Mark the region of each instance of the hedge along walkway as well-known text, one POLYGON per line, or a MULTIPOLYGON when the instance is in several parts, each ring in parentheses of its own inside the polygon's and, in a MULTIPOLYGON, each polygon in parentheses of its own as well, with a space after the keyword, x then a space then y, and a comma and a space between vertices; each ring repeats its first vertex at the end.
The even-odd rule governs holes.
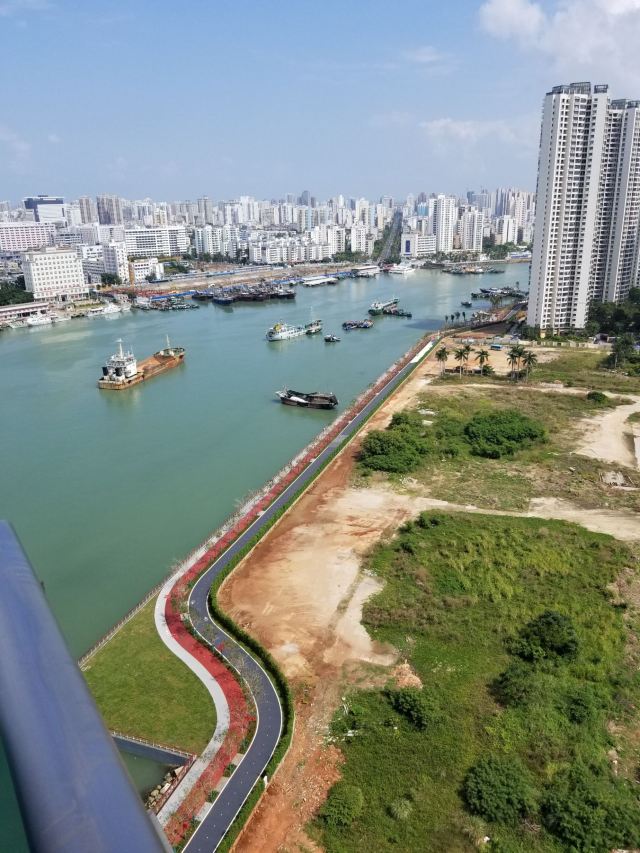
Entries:
MULTIPOLYGON (((177 844, 182 838, 194 815, 200 811, 222 778, 225 769, 238 752, 255 718, 248 706, 241 686, 224 664, 194 637, 186 628, 176 602, 172 597, 171 580, 160 595, 156 609, 156 622, 164 623, 172 638, 187 654, 179 656, 186 662, 191 658, 190 667, 200 677, 204 669, 207 683, 212 679, 217 683, 218 691, 215 695, 216 709, 226 706, 225 722, 221 727, 217 726, 214 735, 202 754, 191 767, 158 815, 170 843, 177 844)), ((161 635, 165 638, 164 630, 161 635)))

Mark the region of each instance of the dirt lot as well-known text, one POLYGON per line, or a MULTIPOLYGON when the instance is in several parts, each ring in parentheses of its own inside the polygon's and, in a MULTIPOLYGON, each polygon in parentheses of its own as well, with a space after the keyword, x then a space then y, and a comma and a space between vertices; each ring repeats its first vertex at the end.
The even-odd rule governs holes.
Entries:
MULTIPOLYGON (((291 682, 296 704, 296 727, 292 747, 236 846, 237 851, 261 852, 318 850, 304 828, 339 775, 340 752, 325 742, 329 723, 348 685, 379 684, 399 671, 396 651, 373 642, 360 622, 363 602, 377 589, 377 580, 361 571, 363 556, 380 537, 391 534, 404 520, 429 507, 469 509, 420 496, 402 494, 385 486, 359 488, 350 483, 358 442, 357 438, 324 473, 245 561, 220 591, 220 603, 237 621, 253 633, 273 653, 291 682)), ((543 500, 524 514, 564 518, 632 541, 640 537, 636 516, 612 512, 585 513, 569 504, 543 500)), ((417 402, 417 396, 440 370, 432 358, 377 412, 364 430, 384 427, 394 412, 417 402)), ((602 425, 595 420, 588 431, 585 424, 584 449, 599 447, 602 425)), ((438 386, 442 394, 452 391, 446 386, 438 386)))

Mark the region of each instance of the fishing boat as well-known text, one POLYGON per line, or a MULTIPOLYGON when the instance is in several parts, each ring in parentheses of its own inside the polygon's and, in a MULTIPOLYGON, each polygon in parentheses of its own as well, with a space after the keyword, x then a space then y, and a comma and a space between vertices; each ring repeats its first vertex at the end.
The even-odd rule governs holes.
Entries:
POLYGON ((291 339, 305 335, 307 331, 305 326, 295 326, 283 323, 277 323, 269 329, 266 334, 266 339, 271 342, 291 339))
POLYGON ((400 317, 405 318, 412 318, 412 313, 395 305, 393 305, 383 309, 382 313, 385 315, 400 317))
POLYGON ((379 315, 383 313, 384 309, 392 307, 398 305, 399 299, 394 297, 393 299, 385 301, 377 301, 372 304, 369 309, 368 313, 373 316, 379 315))
POLYGON ((324 341, 327 343, 331 343, 340 342, 340 338, 333 334, 329 334, 324 336, 324 341))
POLYGON ((472 307, 472 302, 467 300, 463 301, 462 300, 461 305, 464 307, 468 307, 468 308, 472 307))
POLYGON ((364 320, 356 321, 346 321, 342 324, 342 328, 346 331, 349 331, 357 329, 368 329, 373 326, 373 322, 369 319, 365 318, 364 320))
POLYGON ((338 398, 332 393, 313 392, 309 393, 300 392, 289 389, 285 389, 276 393, 282 404, 307 408, 328 409, 334 409, 338 404, 338 398))
POLYGON ((318 333, 322 331, 322 320, 314 320, 309 323, 305 325, 305 333, 308 335, 313 335, 318 333))

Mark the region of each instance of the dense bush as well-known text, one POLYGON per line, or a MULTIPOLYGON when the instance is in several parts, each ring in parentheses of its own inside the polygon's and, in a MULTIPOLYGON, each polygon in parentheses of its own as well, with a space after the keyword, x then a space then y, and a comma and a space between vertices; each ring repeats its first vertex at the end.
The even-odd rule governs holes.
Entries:
POLYGON ((437 720, 437 710, 431 697, 418 688, 407 687, 399 689, 387 691, 387 696, 392 707, 417 729, 425 729, 437 720))
POLYGON ((609 400, 606 394, 596 390, 592 390, 587 393, 586 398, 589 401, 599 405, 604 405, 608 404, 609 400))
POLYGON ((489 756, 480 760, 468 773, 464 781, 463 790, 464 797, 469 809, 487 820, 510 824, 514 824, 521 818, 535 809, 535 801, 534 790, 529 775, 520 762, 516 758, 496 757, 489 756))
POLYGON ((321 811, 321 816, 327 824, 334 826, 347 826, 361 813, 364 805, 364 799, 362 791, 358 786, 341 781, 337 781, 331 788, 326 801, 321 811))
POLYGON ((568 617, 555 611, 548 610, 534 619, 523 628, 516 639, 512 641, 510 650, 525 660, 536 661, 547 659, 555 660, 560 658, 573 659, 578 653, 578 639, 574 626, 568 617))
POLYGON ((570 770, 558 776, 543 801, 542 809, 545 826, 565 845, 565 849, 587 853, 601 853, 615 848, 636 847, 640 846, 640 815, 637 800, 624 782, 611 779, 605 769, 599 777, 591 769, 576 763, 570 770))
POLYGON ((491 686, 491 692, 500 703, 506 706, 515 706, 527 704, 535 689, 532 668, 521 661, 513 661, 506 670, 497 677, 491 686))
POLYGON ((421 457, 421 451, 416 445, 403 431, 381 431, 375 430, 366 435, 362 443, 360 454, 360 459, 364 466, 373 470, 380 470, 395 473, 406 473, 412 470, 419 464, 421 457))
POLYGON ((535 442, 545 440, 545 429, 541 424, 515 410, 503 410, 476 414, 467 424, 464 431, 471 446, 471 452, 475 455, 491 458, 500 458, 506 455, 512 455, 518 450, 529 446, 535 442))

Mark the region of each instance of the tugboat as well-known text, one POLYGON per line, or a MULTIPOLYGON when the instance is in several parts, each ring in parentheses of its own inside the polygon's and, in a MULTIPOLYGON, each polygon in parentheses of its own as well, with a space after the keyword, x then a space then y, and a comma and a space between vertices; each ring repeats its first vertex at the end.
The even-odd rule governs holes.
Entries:
POLYGON ((328 409, 334 409, 338 404, 338 398, 332 393, 313 392, 309 393, 300 392, 289 389, 285 389, 276 393, 282 404, 307 408, 328 409))
POLYGON ((338 337, 334 334, 329 334, 324 336, 324 341, 327 343, 331 343, 340 342, 340 338, 338 337))
POLYGON ((102 376, 98 381, 98 388, 105 390, 122 390, 142 382, 178 365, 183 361, 185 354, 185 348, 172 346, 167 335, 167 346, 138 364, 133 352, 129 350, 124 351, 122 338, 118 340, 118 351, 110 357, 102 369, 102 376))

